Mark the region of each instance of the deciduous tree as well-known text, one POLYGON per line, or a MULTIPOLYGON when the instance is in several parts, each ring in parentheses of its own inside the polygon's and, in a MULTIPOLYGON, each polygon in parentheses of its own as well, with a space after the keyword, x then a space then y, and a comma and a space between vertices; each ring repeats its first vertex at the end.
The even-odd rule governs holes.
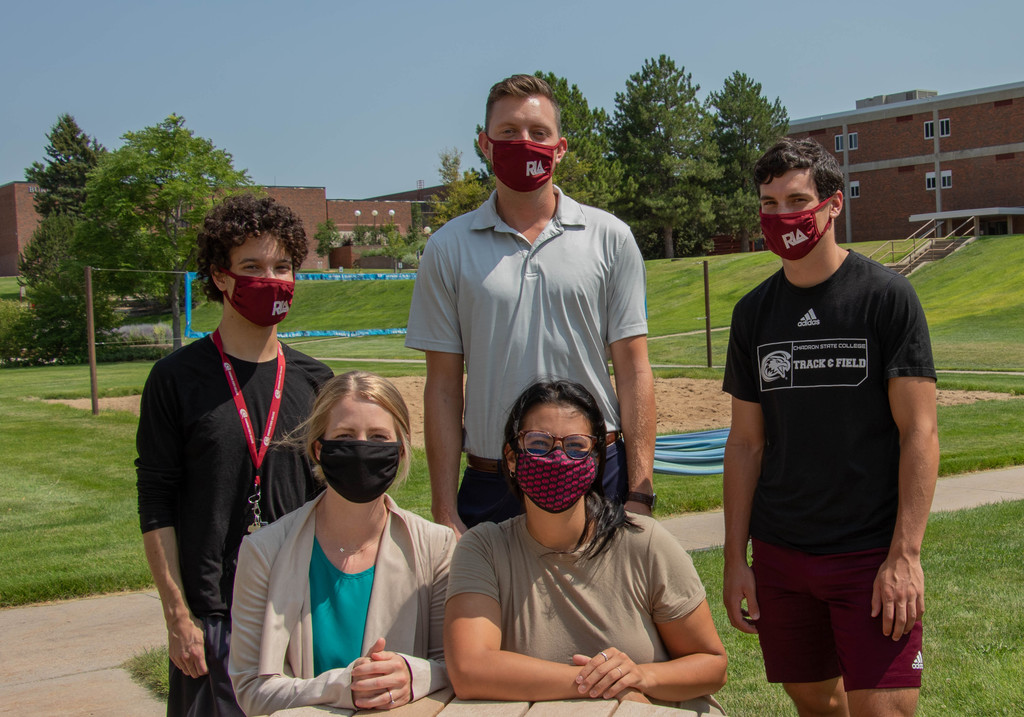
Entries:
POLYGON ((442 199, 436 199, 431 202, 431 207, 434 217, 432 221, 439 226, 460 215, 477 208, 488 198, 493 188, 493 177, 483 180, 477 172, 471 170, 461 171, 462 152, 454 148, 447 148, 439 154, 441 164, 439 174, 445 189, 442 199))
POLYGON ((172 313, 172 328, 175 348, 181 343, 180 318, 183 272, 195 268, 197 234, 206 213, 217 199, 251 184, 246 172, 234 169, 231 155, 187 128, 183 117, 172 115, 157 125, 123 135, 124 146, 102 157, 87 181, 86 219, 76 234, 76 253, 99 267, 146 271, 179 272, 173 275, 150 273, 108 275, 108 287, 123 295, 140 291, 160 291, 169 297, 172 313))
POLYGON ((675 255, 677 246, 686 253, 700 248, 713 218, 710 183, 721 174, 717 164, 717 149, 712 138, 713 121, 696 96, 699 88, 686 71, 665 55, 647 60, 639 72, 629 76, 624 92, 615 94, 616 107, 609 129, 610 146, 614 157, 621 162, 626 177, 619 203, 619 213, 638 230, 638 237, 651 229, 659 230, 662 238, 663 254, 667 259, 675 255))
POLYGON ((714 137, 720 151, 721 178, 715 182, 715 212, 718 231, 740 238, 742 252, 749 251, 749 237, 758 230, 758 210, 759 202, 752 178, 753 167, 759 157, 788 131, 788 114, 778 98, 772 102, 762 95, 762 85, 736 70, 724 83, 723 90, 709 94, 708 106, 714 109, 715 128, 714 137))
POLYGON ((317 247, 316 251, 319 256, 324 257, 328 256, 331 250, 341 245, 341 235, 336 225, 332 219, 329 218, 317 225, 314 237, 317 243, 317 247))

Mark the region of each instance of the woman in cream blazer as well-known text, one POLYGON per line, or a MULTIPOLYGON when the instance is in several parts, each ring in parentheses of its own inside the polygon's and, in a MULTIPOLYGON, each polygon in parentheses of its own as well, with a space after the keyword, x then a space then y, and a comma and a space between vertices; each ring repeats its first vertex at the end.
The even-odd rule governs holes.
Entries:
MULTIPOLYGON (((357 465, 329 458, 328 452, 336 445, 345 450, 362 444, 372 450, 394 444, 373 433, 375 424, 363 414, 383 408, 393 416, 404 464, 408 462, 408 415, 401 397, 390 382, 365 372, 351 372, 334 379, 323 387, 305 429, 307 450, 329 481, 324 493, 302 507, 244 539, 235 579, 229 671, 239 704, 247 715, 267 714, 277 710, 306 705, 325 705, 341 708, 392 708, 419 698, 448 685, 442 646, 444 605, 450 559, 456 542, 454 532, 401 509, 385 493, 366 501, 367 483, 379 483, 375 474, 337 468, 357 465), (314 673, 314 625, 309 574, 315 536, 326 557, 344 573, 374 570, 359 658, 346 665, 314 673), (331 479, 338 473, 358 474, 353 486, 331 479), (358 501, 345 499, 336 487, 358 501)), ((382 465, 371 457, 357 467, 382 465)))

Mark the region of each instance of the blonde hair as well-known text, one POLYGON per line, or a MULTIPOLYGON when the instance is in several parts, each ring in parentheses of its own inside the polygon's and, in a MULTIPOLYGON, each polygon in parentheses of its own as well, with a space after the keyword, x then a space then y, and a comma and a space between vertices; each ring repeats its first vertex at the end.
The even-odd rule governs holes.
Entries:
POLYGON ((561 136, 561 108, 549 84, 543 79, 534 75, 518 74, 504 79, 491 87, 486 104, 484 131, 488 133, 494 105, 500 100, 507 97, 511 97, 523 99, 538 96, 547 98, 551 102, 554 112, 557 133, 561 136))
POLYGON ((314 472, 319 482, 324 480, 313 448, 327 431, 330 412, 337 403, 346 397, 354 397, 374 403, 387 411, 393 418, 402 453, 396 485, 402 483, 408 474, 411 457, 410 421, 408 409, 400 392, 390 381, 373 373, 356 370, 336 376, 322 386, 311 409, 310 416, 287 437, 284 442, 302 449, 315 466, 314 472))

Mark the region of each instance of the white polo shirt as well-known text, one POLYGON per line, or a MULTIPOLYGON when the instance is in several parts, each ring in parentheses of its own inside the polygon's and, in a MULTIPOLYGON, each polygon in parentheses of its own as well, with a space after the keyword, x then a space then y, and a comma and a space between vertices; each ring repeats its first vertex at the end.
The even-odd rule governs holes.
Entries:
POLYGON ((621 339, 646 334, 646 277, 642 257, 628 225, 607 212, 577 203, 556 189, 559 199, 555 214, 532 245, 497 215, 495 192, 480 208, 449 221, 430 238, 422 257, 413 293, 405 346, 419 350, 463 354, 467 370, 464 451, 487 458, 500 458, 507 412, 523 389, 540 379, 570 379, 585 385, 600 405, 609 431, 620 428, 619 408, 608 371, 609 345, 621 339))

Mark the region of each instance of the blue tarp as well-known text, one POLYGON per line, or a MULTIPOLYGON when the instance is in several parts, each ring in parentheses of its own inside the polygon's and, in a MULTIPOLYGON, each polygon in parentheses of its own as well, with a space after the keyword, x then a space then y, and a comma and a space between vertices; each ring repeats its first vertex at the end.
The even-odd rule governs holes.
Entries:
POLYGON ((656 438, 655 451, 654 472, 669 475, 711 475, 723 472, 724 448, 729 429, 717 429, 708 431, 663 436, 656 438))

